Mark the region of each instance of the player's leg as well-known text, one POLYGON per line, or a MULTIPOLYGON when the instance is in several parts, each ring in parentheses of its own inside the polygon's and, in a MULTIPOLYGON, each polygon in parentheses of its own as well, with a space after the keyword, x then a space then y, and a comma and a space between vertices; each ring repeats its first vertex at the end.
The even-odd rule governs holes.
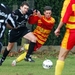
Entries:
POLYGON ((27 53, 26 56, 25 60, 28 61, 33 62, 35 60, 32 60, 31 55, 34 50, 34 49, 36 42, 37 39, 32 32, 30 32, 24 36, 23 37, 31 41, 29 45, 29 48, 27 53))
POLYGON ((62 48, 61 47, 58 59, 56 63, 55 71, 55 75, 61 75, 62 71, 64 67, 64 61, 66 57, 69 52, 70 51, 62 48))
POLYGON ((26 56, 27 52, 22 53, 18 58, 15 59, 17 60, 13 60, 12 65, 12 66, 16 66, 16 62, 17 63, 23 60, 24 60, 25 56, 26 56))
POLYGON ((40 44, 37 40, 35 47, 34 48, 34 52, 41 48, 43 45, 44 44, 40 44))
POLYGON ((0 52, 1 54, 2 45, 3 47, 2 40, 4 35, 5 29, 5 24, 4 23, 0 23, 0 52))
MULTIPOLYGON (((13 29, 13 31, 12 29, 9 33, 9 42, 7 48, 5 50, 1 59, 1 60, 0 64, 1 62, 1 66, 3 62, 6 58, 10 51, 13 47, 14 46, 14 42, 15 42, 21 37, 22 37, 21 33, 22 35, 23 31, 21 31, 13 29)), ((23 29, 24 29, 24 28, 23 27, 23 29)))
POLYGON ((23 53, 18 57, 14 60, 13 59, 12 66, 16 66, 16 62, 17 63, 23 60, 24 60, 24 59, 26 56, 29 46, 29 44, 24 44, 24 46, 23 46, 25 50, 25 52, 23 53))
POLYGON ((2 64, 6 58, 12 48, 14 44, 15 43, 8 43, 7 49, 6 47, 3 54, 3 55, 0 61, 0 65, 2 65, 2 64))
POLYGON ((75 40, 74 42, 75 38, 75 33, 72 33, 75 31, 73 30, 74 31, 70 30, 67 29, 65 35, 61 44, 61 47, 58 59, 56 64, 55 71, 55 75, 61 75, 62 71, 64 67, 64 62, 66 61, 64 61, 69 52, 73 47, 75 44, 75 40))
POLYGON ((25 50, 25 52, 21 54, 17 59, 16 57, 16 61, 17 63, 23 60, 24 60, 24 59, 26 56, 29 46, 29 44, 24 44, 24 46, 23 46, 25 50))
POLYGON ((21 54, 16 60, 16 62, 20 62, 20 61, 24 60, 25 56, 26 56, 27 52, 25 52, 21 54))
MULTIPOLYGON (((4 53, 1 59, 0 60, 0 65, 2 65, 3 61, 4 61, 7 55, 7 53, 8 53, 10 52, 5 49, 4 53)), ((2 25, 1 29, 2 27, 0 34, 1 39, 2 38, 4 34, 5 30, 5 25, 2 24, 1 27, 2 25)))

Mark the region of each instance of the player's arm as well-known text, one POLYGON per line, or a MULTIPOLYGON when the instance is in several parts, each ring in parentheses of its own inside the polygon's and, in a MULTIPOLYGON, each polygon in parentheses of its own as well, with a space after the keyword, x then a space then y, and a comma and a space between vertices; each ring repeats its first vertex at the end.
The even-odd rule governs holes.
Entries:
POLYGON ((58 37, 60 35, 60 31, 61 27, 65 24, 62 22, 60 22, 57 28, 54 33, 56 33, 54 34, 58 37))
POLYGON ((71 3, 70 3, 66 0, 65 0, 61 13, 61 19, 59 24, 57 28, 54 33, 56 33, 54 34, 58 37, 60 34, 60 30, 63 25, 68 22, 68 20, 72 12, 72 7, 71 3))
POLYGON ((17 29, 17 27, 15 27, 15 28, 10 25, 9 23, 6 23, 6 27, 10 29, 17 29))
POLYGON ((28 22, 31 24, 37 24, 38 20, 41 18, 41 14, 40 11, 39 11, 35 9, 34 8, 33 13, 34 14, 30 15, 28 22))
POLYGON ((10 24, 6 23, 6 27, 10 29, 14 29, 13 28, 10 24))
POLYGON ((17 27, 17 23, 16 19, 18 18, 18 15, 16 15, 16 12, 13 12, 9 14, 5 22, 6 22, 6 26, 12 29, 16 29, 17 27))
POLYGON ((37 24, 39 17, 36 15, 31 15, 28 20, 28 23, 31 24, 37 24))

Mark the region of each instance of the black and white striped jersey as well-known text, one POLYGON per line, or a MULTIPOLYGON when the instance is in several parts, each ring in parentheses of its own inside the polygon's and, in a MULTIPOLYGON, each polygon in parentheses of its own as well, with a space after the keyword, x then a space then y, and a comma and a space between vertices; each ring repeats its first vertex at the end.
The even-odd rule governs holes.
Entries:
POLYGON ((5 21, 7 18, 9 13, 11 12, 9 8, 7 7, 9 6, 7 6, 2 3, 0 3, 0 40, 2 38, 5 30, 5 21))
POLYGON ((20 28, 21 27, 26 27, 26 21, 27 23, 29 16, 34 12, 31 10, 27 10, 29 11, 25 14, 22 14, 20 9, 18 9, 16 10, 10 14, 9 14, 7 22, 13 26, 15 28, 16 27, 20 28))
POLYGON ((8 6, 7 6, 2 3, 0 5, 0 23, 4 23, 4 22, 7 18, 8 14, 11 12, 8 6))

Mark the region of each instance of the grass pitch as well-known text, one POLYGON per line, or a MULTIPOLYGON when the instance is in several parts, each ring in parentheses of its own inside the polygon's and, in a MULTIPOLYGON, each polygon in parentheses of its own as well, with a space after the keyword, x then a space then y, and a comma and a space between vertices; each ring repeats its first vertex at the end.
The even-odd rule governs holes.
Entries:
MULTIPOLYGON (((46 56, 42 58, 34 58, 35 62, 34 63, 30 62, 28 62, 24 61, 24 60, 18 63, 17 64, 17 65, 13 67, 12 68, 11 63, 16 57, 7 57, 7 58, 3 64, 4 65, 0 66, 0 75, 54 75, 55 67, 56 62, 57 58, 53 56, 47 56, 46 58, 46 56), (52 68, 47 70, 45 69, 43 69, 42 65, 43 61, 47 58, 51 60, 52 60, 53 64, 53 67, 52 68)), ((75 56, 73 55, 69 55, 65 62, 65 65, 62 75, 75 75, 75 65, 74 67, 75 63, 75 56)))

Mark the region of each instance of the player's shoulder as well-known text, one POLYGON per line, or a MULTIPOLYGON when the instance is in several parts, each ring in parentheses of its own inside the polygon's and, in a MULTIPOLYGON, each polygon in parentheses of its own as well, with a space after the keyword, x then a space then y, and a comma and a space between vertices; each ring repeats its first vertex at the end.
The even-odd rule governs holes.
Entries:
POLYGON ((2 3, 0 3, 0 10, 5 13, 7 14, 11 13, 11 9, 8 7, 9 6, 2 3))
POLYGON ((51 17, 51 19, 54 23, 55 22, 55 18, 53 17, 51 17))
POLYGON ((6 5, 5 5, 2 3, 0 3, 0 10, 5 10, 6 9, 6 5))
POLYGON ((0 7, 7 9, 10 8, 8 6, 2 3, 0 3, 0 7))
POLYGON ((13 11, 14 14, 18 14, 19 12, 19 10, 17 9, 13 11))
POLYGON ((2 3, 0 3, 0 6, 6 8, 6 5, 2 3))

